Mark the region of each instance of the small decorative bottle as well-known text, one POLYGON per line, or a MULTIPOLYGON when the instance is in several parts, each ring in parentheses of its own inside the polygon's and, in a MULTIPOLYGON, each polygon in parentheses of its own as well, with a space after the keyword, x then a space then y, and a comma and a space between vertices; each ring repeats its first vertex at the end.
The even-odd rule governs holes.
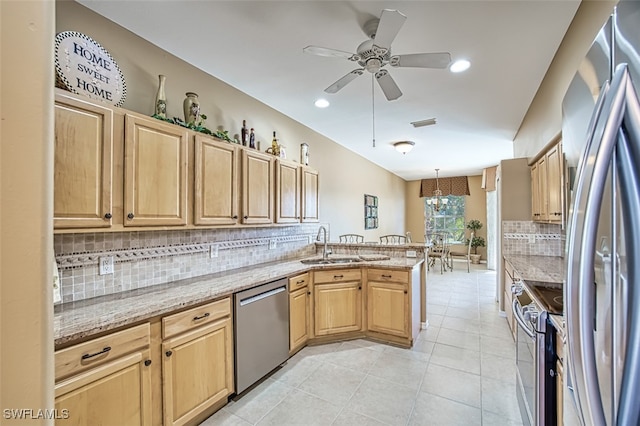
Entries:
POLYGON ((200 107, 197 93, 190 92, 186 92, 186 97, 183 103, 183 107, 185 119, 185 123, 189 124, 191 123, 196 124, 200 114, 200 107))
POLYGON ((304 165, 308 165, 309 163, 309 147, 307 143, 303 143, 301 144, 300 155, 300 164, 304 165))
POLYGON ((166 77, 163 75, 159 75, 159 84, 155 102, 155 115, 159 116, 166 119, 166 104, 165 85, 165 81, 166 77))
POLYGON ((254 128, 251 128, 250 130, 249 143, 249 147, 255 149, 256 147, 255 143, 255 139, 254 128))
POLYGON ((273 131, 273 138, 271 148, 271 153, 276 156, 279 156, 279 149, 278 140, 276 136, 276 131, 273 131))
POLYGON ((247 146, 247 133, 246 120, 243 120, 243 122, 241 132, 241 141, 243 146, 247 146))

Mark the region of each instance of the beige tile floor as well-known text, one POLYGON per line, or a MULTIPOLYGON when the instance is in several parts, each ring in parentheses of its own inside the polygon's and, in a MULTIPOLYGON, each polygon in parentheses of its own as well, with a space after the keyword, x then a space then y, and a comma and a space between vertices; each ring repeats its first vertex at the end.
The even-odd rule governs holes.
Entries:
POLYGON ((482 265, 472 267, 471 273, 466 273, 466 264, 455 262, 456 271, 440 275, 439 270, 428 274, 427 294, 429 327, 420 334, 412 349, 404 349, 362 340, 307 347, 291 358, 285 366, 237 401, 232 401, 208 419, 201 425, 345 425, 349 426, 370 425, 522 425, 515 395, 515 345, 510 335, 505 318, 499 316, 495 300, 495 273, 482 265))

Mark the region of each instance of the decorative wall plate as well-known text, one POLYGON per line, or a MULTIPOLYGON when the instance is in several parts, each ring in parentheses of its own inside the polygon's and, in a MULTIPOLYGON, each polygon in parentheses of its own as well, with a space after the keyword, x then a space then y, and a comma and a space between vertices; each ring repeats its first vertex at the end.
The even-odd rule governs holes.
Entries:
POLYGON ((57 34, 55 38, 55 57, 56 79, 57 85, 74 93, 79 94, 117 106, 122 106, 126 97, 126 84, 123 74, 112 56, 97 42, 84 34, 73 31, 66 31, 57 34))

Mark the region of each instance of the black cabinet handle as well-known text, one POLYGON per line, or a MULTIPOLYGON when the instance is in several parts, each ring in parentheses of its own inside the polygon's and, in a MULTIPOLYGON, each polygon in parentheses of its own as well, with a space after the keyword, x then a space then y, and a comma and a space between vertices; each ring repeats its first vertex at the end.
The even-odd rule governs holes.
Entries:
POLYGON ((248 219, 248 216, 245 216, 242 218, 247 219, 248 219))
POLYGON ((361 290, 362 287, 360 286, 359 285, 358 290, 361 290))
POLYGON ((84 360, 92 358, 99 355, 104 354, 110 351, 112 347, 108 346, 107 347, 100 351, 92 354, 86 354, 82 355, 81 359, 84 360))
POLYGON ((311 295, 311 292, 309 290, 307 294, 310 295, 311 295))
POLYGON ((333 275, 335 276, 332 278, 337 279, 343 278, 343 275, 333 275))
POLYGON ((128 219, 131 220, 134 218, 134 214, 133 213, 129 213, 127 216, 128 219))
POLYGON ((105 219, 110 219, 112 218, 112 214, 110 213, 106 213, 104 216, 105 219))
POLYGON ((169 357, 172 355, 172 351, 170 350, 168 351, 166 351, 165 354, 168 358, 169 357))
POLYGON ((238 219, 238 217, 239 216, 236 215, 232 216, 232 219, 238 219))
POLYGON ((148 359, 144 361, 144 365, 147 366, 151 365, 152 361, 148 359))
POLYGON ((296 284, 300 284, 305 282, 304 278, 303 280, 300 280, 296 282, 296 284))
POLYGON ((387 275, 383 274, 382 276, 381 274, 382 278, 386 278, 388 279, 392 277, 391 275, 387 275))
POLYGON ((210 315, 208 312, 200 316, 195 316, 193 319, 193 321, 195 321, 203 319, 210 316, 210 315))
POLYGON ((408 292, 405 288, 404 293, 404 294, 408 294, 408 292))

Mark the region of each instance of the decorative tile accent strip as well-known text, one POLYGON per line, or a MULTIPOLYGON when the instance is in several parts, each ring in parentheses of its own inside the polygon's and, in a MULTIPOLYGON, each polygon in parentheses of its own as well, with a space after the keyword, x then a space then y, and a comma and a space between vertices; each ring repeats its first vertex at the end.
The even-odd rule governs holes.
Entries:
POLYGON ((530 236, 534 234, 536 241, 541 240, 559 240, 562 238, 561 234, 539 234, 517 233, 504 233, 503 236, 505 239, 516 240, 529 240, 530 236))
POLYGON ((300 241, 308 241, 309 237, 306 235, 294 235, 292 236, 284 236, 215 242, 202 244, 190 244, 176 245, 136 249, 118 249, 106 251, 55 256, 59 269, 67 269, 71 268, 95 265, 98 263, 100 257, 109 256, 114 256, 114 262, 138 261, 140 260, 196 253, 207 252, 210 250, 210 246, 217 245, 219 250, 237 249, 242 248, 265 245, 269 245, 272 240, 279 244, 300 241))

